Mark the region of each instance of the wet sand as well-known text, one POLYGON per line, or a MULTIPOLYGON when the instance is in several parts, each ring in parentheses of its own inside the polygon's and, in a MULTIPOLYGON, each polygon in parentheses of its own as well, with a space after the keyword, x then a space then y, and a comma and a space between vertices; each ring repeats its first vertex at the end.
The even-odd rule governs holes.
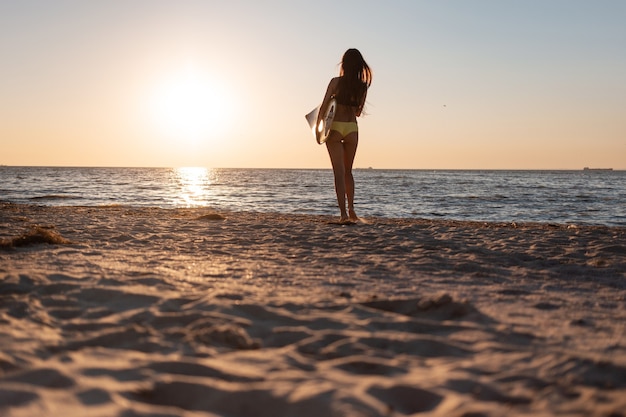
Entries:
POLYGON ((0 203, 0 415, 5 416, 350 416, 626 416, 626 228, 541 224, 515 224, 372 218, 352 226, 335 224, 336 217, 181 209, 109 207, 47 207, 0 203))

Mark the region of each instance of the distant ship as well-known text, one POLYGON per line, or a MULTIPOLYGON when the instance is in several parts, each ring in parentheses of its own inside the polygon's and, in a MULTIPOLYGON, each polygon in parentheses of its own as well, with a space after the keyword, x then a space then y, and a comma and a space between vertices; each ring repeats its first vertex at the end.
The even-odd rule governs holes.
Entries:
POLYGON ((612 168, 594 168, 584 167, 583 171, 611 171, 614 169, 612 168))

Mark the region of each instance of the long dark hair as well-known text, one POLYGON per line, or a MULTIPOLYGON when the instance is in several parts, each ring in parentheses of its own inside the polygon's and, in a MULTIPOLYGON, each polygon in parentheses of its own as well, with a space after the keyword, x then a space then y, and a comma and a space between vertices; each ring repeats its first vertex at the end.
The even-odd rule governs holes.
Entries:
POLYGON ((357 49, 351 48, 346 51, 342 58, 338 91, 336 96, 338 103, 356 106, 360 105, 372 81, 372 72, 362 55, 357 49))

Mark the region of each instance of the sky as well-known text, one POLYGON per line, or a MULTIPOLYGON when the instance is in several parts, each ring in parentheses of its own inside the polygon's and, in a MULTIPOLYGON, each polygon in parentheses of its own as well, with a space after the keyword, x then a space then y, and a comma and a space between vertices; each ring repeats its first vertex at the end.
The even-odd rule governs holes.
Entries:
POLYGON ((327 150, 316 143, 303 116, 320 103, 330 79, 338 74, 341 57, 347 48, 359 48, 374 73, 367 99, 366 115, 359 119, 359 146, 354 167, 405 169, 580 169, 584 167, 626 169, 626 0, 478 0, 302 1, 290 0, 170 1, 154 0, 66 1, 0 0, 0 164, 31 166, 82 166, 252 168, 330 168, 327 150))

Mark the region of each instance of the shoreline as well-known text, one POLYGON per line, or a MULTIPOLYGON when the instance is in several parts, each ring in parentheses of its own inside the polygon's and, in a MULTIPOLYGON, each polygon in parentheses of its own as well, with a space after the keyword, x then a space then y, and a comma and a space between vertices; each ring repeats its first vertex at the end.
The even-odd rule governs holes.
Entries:
MULTIPOLYGON (((392 218, 452 219, 497 222, 548 222, 626 227, 626 215, 621 185, 624 172, 584 174, 559 171, 500 171, 364 170, 354 178, 358 185, 357 213, 364 216, 382 216, 392 218)), ((33 168, 5 172, 5 200, 13 203, 70 206, 94 206, 121 204, 131 207, 209 207, 219 210, 238 210, 329 215, 337 215, 336 200, 333 190, 332 171, 305 170, 249 169, 134 169, 76 168, 77 172, 63 168, 33 168)))
MULTIPOLYGON (((221 209, 213 206, 175 206, 169 207, 144 205, 110 204, 88 205, 73 204, 69 205, 59 204, 42 204, 37 201, 71 198, 66 196, 46 195, 31 198, 32 202, 16 202, 0 200, 0 210, 13 210, 22 206, 26 211, 28 207, 40 209, 93 210, 123 210, 152 211, 161 210, 165 212, 187 211, 191 213, 204 213, 225 215, 260 216, 266 216, 280 219, 292 217, 298 220, 334 224, 339 215, 309 213, 266 211, 221 209)), ((373 221, 377 223, 439 223, 449 225, 457 225, 503 227, 532 227, 581 228, 604 228, 622 230, 626 230, 626 226, 610 224, 575 222, 541 221, 509 221, 475 220, 452 218, 442 216, 430 217, 400 217, 362 216, 360 224, 368 224, 373 221)))
POLYGON ((496 223, 444 220, 368 218, 354 226, 337 226, 335 216, 216 211, 204 208, 181 209, 41 206, 0 203, 0 240, 5 242, 28 235, 35 225, 64 239, 60 244, 34 244, 0 251, 0 414, 11 416, 72 414, 116 415, 245 416, 252 410, 267 416, 377 416, 421 414, 433 416, 612 415, 626 414, 626 227, 531 223, 496 223))

